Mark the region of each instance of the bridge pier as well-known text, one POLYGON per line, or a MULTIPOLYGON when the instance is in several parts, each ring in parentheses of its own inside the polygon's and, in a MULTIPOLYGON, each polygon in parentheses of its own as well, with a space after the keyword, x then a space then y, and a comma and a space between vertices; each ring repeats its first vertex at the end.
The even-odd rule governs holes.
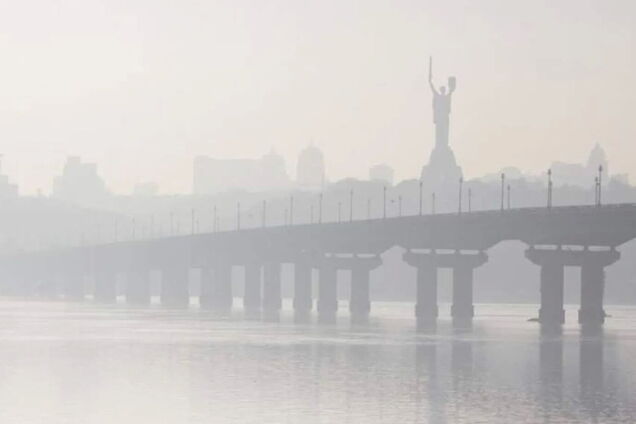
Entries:
POLYGON ((116 303, 117 298, 116 287, 116 272, 111 270, 98 270, 95 274, 94 301, 101 303, 116 303))
POLYGON ((264 265, 263 272, 263 295, 262 304, 264 317, 269 320, 278 320, 282 306, 281 285, 281 264, 277 262, 269 262, 264 265))
POLYGON ((431 327, 435 325, 438 317, 437 292, 437 274, 436 253, 414 253, 409 251, 403 254, 403 259, 407 264, 416 268, 416 297, 415 314, 418 326, 425 327, 431 327))
POLYGON ((294 314, 294 318, 296 322, 308 322, 313 305, 312 292, 312 269, 309 261, 299 260, 294 265, 294 296, 293 300, 294 314))
POLYGON ((244 291, 243 304, 246 317, 257 319, 261 317, 262 307, 261 273, 261 265, 256 263, 249 263, 244 266, 245 279, 244 284, 244 291))
POLYGON ((364 323, 368 322, 370 310, 370 274, 371 270, 377 268, 381 263, 380 258, 376 257, 363 258, 361 257, 354 257, 350 259, 351 282, 349 311, 350 309, 352 323, 364 323))
POLYGON ((160 301, 163 306, 174 308, 186 308, 189 304, 189 267, 182 265, 167 265, 162 269, 161 276, 161 286, 160 301))
POLYGON ((541 267, 540 274, 540 294, 541 304, 539 312, 539 322, 543 325, 550 327, 556 327, 561 325, 565 322, 564 299, 564 268, 566 263, 559 250, 538 249, 532 248, 526 251, 526 257, 533 263, 541 267))
POLYGON ((126 301, 128 304, 141 305, 146 305, 150 304, 150 277, 149 270, 145 268, 141 268, 137 269, 128 270, 125 290, 126 301))
POLYGON ((337 268, 334 263, 327 258, 324 258, 319 265, 319 281, 317 306, 318 316, 318 321, 322 323, 335 323, 338 308, 337 287, 337 268))
POLYGON ((223 315, 230 315, 233 303, 232 282, 232 265, 228 263, 220 263, 214 265, 213 269, 209 269, 204 273, 204 278, 201 302, 202 306, 223 315))
POLYGON ((604 268, 612 264, 620 258, 620 253, 614 249, 596 250, 591 250, 587 247, 567 250, 560 247, 551 249, 531 247, 526 252, 526 257, 534 263, 541 266, 541 308, 539 314, 539 320, 542 325, 559 325, 564 324, 563 296, 564 266, 576 266, 581 268, 581 286, 580 307, 578 315, 578 322, 583 325, 594 326, 603 324, 605 317, 603 302, 605 279, 604 268))
POLYGON ((580 308, 578 312, 578 322, 582 325, 596 326, 604 323, 606 314, 603 307, 603 303, 605 282, 605 268, 615 262, 621 257, 618 251, 613 250, 599 252, 585 251, 586 258, 581 266, 581 283, 580 308))
POLYGON ((463 325, 469 325, 474 317, 473 294, 473 279, 474 269, 484 264, 487 260, 487 256, 483 251, 475 254, 467 254, 458 252, 453 255, 448 255, 448 259, 452 262, 453 276, 453 302, 451 308, 451 314, 454 324, 463 325))

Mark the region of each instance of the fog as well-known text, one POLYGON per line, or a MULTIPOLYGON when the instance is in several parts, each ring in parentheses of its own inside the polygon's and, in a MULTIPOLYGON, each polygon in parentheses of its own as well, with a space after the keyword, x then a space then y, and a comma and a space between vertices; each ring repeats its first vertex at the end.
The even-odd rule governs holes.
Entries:
POLYGON ((633 354, 636 350, 636 186, 632 185, 635 127, 630 113, 636 107, 634 2, 386 1, 35 1, 0 3, 0 382, 0 421, 14 423, 408 423, 619 423, 635 421, 633 354))

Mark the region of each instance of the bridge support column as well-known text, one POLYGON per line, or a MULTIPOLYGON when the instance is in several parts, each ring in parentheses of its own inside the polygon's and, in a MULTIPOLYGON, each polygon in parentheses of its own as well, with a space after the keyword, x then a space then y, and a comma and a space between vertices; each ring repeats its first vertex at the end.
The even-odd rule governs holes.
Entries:
POLYGON ((540 274, 540 294, 541 304, 539 312, 539 322, 543 325, 549 327, 556 327, 560 326, 565 322, 564 299, 564 267, 569 260, 560 248, 555 250, 530 248, 526 252, 526 257, 533 263, 541 267, 540 274))
POLYGON ((266 319, 271 320, 278 320, 282 305, 281 286, 281 264, 277 262, 269 262, 264 265, 263 274, 263 312, 266 319))
POLYGON ((371 304, 370 301, 370 271, 381 264, 381 260, 377 257, 365 258, 355 257, 351 259, 351 284, 349 310, 350 309, 352 323, 364 323, 368 322, 371 304))
POLYGON ((232 264, 217 264, 214 269, 213 274, 211 300, 211 308, 218 313, 225 315, 229 315, 231 312, 233 302, 232 281, 232 264))
POLYGON ((244 297, 243 300, 244 309, 246 317, 251 318, 255 318, 257 319, 261 317, 262 293, 261 288, 261 264, 251 263, 245 265, 244 297))
POLYGON ((148 269, 143 268, 141 269, 133 269, 128 272, 125 290, 126 302, 129 304, 142 305, 146 305, 150 304, 150 277, 148 269))
POLYGON ((467 254, 457 253, 451 258, 449 254, 449 258, 453 263, 453 302, 451 308, 451 315, 455 324, 464 325, 470 324, 474 316, 473 295, 473 273, 475 268, 481 266, 487 261, 487 256, 483 251, 476 254, 467 254))
POLYGON ((160 299, 163 306, 175 308, 186 308, 189 304, 189 267, 180 265, 170 265, 162 268, 161 279, 161 288, 160 299))
POLYGON ((336 316, 338 308, 337 289, 337 267, 327 259, 320 264, 319 273, 319 283, 317 309, 318 313, 318 321, 322 323, 334 323, 336 320, 336 316))
POLYGON ((108 270, 102 270, 95 273, 94 301, 102 303, 116 303, 117 298, 116 287, 116 272, 108 270))
POLYGON ((406 263, 416 268, 416 297, 415 314, 418 326, 427 327, 435 326, 438 315, 437 294, 437 266, 435 253, 419 253, 407 252, 402 256, 406 263))
POLYGON ((294 263, 294 294, 293 303, 295 319, 298 322, 305 322, 309 321, 309 316, 313 307, 312 290, 312 269, 308 261, 301 261, 294 263))
POLYGON ((578 321, 581 325, 592 326, 601 325, 604 323, 606 314, 603 307, 603 303, 605 282, 605 267, 609 266, 620 258, 620 253, 613 249, 608 251, 587 251, 583 252, 586 257, 581 266, 581 275, 580 308, 578 314, 578 321))

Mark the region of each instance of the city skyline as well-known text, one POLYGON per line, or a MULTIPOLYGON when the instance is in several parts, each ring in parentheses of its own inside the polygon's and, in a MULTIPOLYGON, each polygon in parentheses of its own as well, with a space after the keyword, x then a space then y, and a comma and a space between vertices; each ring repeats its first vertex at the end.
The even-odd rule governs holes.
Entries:
POLYGON ((193 19, 195 6, 187 3, 177 14, 168 4, 158 4, 150 16, 144 2, 106 6, 95 0, 56 8, 57 21, 43 19, 50 10, 43 4, 30 22, 40 27, 14 25, 33 10, 27 2, 10 6, 3 16, 5 63, 0 104, 0 131, 6 171, 24 194, 51 191, 51 177, 61 169, 68 154, 97 163, 111 190, 124 194, 156 173, 160 193, 184 193, 190 190, 192 158, 198 154, 229 158, 258 157, 273 146, 291 164, 300 150, 312 141, 325 152, 330 178, 365 177, 371 165, 386 162, 395 169, 397 181, 417 175, 434 142, 426 74, 429 54, 436 57, 439 75, 457 75, 461 94, 454 103, 451 143, 467 179, 511 165, 539 173, 553 160, 580 163, 595 142, 604 145, 616 173, 635 173, 630 160, 636 130, 625 114, 636 107, 636 98, 629 70, 634 68, 634 30, 628 19, 635 6, 629 2, 564 2, 553 9, 540 2, 518 6, 495 0, 478 5, 461 1, 450 5, 374 2, 359 10, 351 4, 338 8, 328 2, 300 8, 283 1, 284 9, 246 1, 245 8, 224 1, 201 7, 207 25, 193 19))

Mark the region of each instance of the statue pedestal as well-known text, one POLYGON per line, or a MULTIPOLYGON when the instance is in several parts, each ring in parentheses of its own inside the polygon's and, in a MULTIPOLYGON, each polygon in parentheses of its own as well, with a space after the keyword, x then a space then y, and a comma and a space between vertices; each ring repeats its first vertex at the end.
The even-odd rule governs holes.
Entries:
POLYGON ((454 154, 448 145, 441 145, 434 148, 429 159, 429 163, 422 168, 421 177, 421 181, 429 187, 435 188, 440 187, 457 186, 459 180, 462 175, 461 167, 457 165, 454 154))

